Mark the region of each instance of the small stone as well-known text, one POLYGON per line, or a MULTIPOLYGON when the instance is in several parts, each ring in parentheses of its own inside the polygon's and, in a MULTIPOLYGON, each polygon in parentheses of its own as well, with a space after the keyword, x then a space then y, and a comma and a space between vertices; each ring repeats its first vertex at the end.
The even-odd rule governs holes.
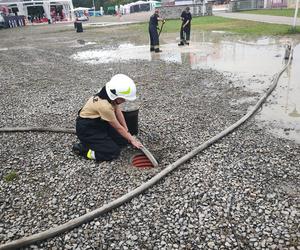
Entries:
POLYGON ((209 248, 213 248, 215 246, 214 242, 208 242, 207 245, 209 248))

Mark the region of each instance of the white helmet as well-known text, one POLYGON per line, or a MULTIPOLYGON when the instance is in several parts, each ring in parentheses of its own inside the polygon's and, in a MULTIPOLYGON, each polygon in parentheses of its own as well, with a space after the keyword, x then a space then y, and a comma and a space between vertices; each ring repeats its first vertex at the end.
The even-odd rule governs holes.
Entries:
POLYGON ((124 99, 132 101, 136 99, 136 86, 133 80, 127 76, 123 74, 118 74, 114 76, 113 76, 109 82, 107 82, 105 87, 108 96, 111 100, 115 100, 117 98, 124 98, 124 99))

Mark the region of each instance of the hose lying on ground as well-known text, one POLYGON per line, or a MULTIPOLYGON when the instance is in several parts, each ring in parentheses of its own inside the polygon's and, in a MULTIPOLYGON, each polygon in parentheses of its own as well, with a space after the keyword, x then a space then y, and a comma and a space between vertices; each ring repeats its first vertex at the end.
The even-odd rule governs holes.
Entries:
MULTIPOLYGON (((261 106, 276 87, 280 77, 286 69, 290 63, 292 55, 291 53, 288 61, 282 70, 278 73, 277 73, 273 79, 273 83, 264 95, 260 99, 254 107, 245 115, 239 120, 215 136, 205 142, 196 148, 173 163, 169 165, 164 169, 146 182, 141 185, 135 189, 114 200, 109 203, 82 216, 78 217, 58 226, 36 234, 13 241, 0 246, 0 250, 9 249, 14 249, 26 246, 58 235, 79 226, 92 220, 97 217, 98 217, 127 202, 148 189, 154 185, 164 177, 179 166, 187 161, 203 150, 211 145, 215 142, 231 132, 242 124, 254 114, 261 106)), ((0 128, 0 132, 12 132, 14 129, 0 128)), ((54 132, 57 132, 56 128, 54 132)), ((27 129, 22 131, 28 131, 27 129)))
POLYGON ((61 128, 45 127, 13 127, 15 128, 3 127, 5 128, 0 128, 0 132, 29 132, 33 131, 40 132, 51 132, 64 133, 68 133, 75 134, 75 129, 70 129, 66 128, 62 129, 61 128))
MULTIPOLYGON (((30 132, 34 131, 39 132, 47 132, 66 133, 74 134, 76 133, 75 129, 68 128, 60 129, 62 128, 48 127, 18 127, 10 128, 6 127, 8 128, 0 128, 0 132, 30 132)), ((158 162, 157 161, 148 149, 144 146, 143 145, 140 149, 148 158, 153 165, 153 167, 157 167, 158 166, 158 162)))

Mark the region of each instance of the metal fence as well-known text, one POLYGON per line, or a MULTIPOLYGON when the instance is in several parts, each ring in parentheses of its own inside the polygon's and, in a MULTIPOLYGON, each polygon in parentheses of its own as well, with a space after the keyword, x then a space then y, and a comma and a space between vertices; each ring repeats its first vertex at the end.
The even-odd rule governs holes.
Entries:
POLYGON ((229 11, 234 12, 244 10, 260 9, 265 8, 286 8, 288 4, 287 0, 231 0, 229 4, 229 11))
POLYGON ((190 11, 193 17, 194 16, 203 16, 212 15, 212 2, 209 2, 204 4, 195 4, 185 5, 163 6, 159 7, 160 11, 162 17, 169 19, 178 19, 180 16, 182 12, 186 7, 190 7, 190 11))
POLYGON ((288 4, 288 0, 267 0, 266 3, 265 9, 266 8, 287 8, 288 4))
POLYGON ((229 11, 235 12, 237 11, 244 10, 259 9, 264 7, 264 0, 254 0, 238 1, 234 0, 229 3, 229 11))
POLYGON ((6 28, 12 28, 25 26, 25 16, 3 16, 4 20, 3 27, 6 28))

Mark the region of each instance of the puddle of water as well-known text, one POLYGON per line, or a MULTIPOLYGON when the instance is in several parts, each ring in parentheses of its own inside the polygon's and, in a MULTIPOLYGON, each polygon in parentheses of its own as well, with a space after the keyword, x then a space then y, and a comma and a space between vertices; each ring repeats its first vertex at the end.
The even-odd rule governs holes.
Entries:
POLYGON ((127 21, 129 22, 121 22, 123 23, 117 22, 107 22, 91 23, 87 23, 86 26, 114 26, 125 25, 134 23, 136 22, 127 21))
POLYGON ((98 43, 94 42, 86 42, 85 40, 79 39, 78 39, 75 44, 70 45, 71 48, 79 48, 89 45, 95 45, 98 43))
POLYGON ((183 47, 178 47, 177 44, 169 44, 161 46, 163 53, 159 54, 154 54, 149 52, 149 46, 135 46, 131 44, 121 44, 118 48, 110 50, 90 50, 80 52, 72 56, 73 59, 88 63, 96 64, 99 63, 109 63, 114 61, 145 60, 160 59, 168 62, 183 63, 189 63, 193 69, 202 68, 213 68, 222 71, 226 71, 235 73, 244 74, 247 76, 260 75, 271 75, 277 72, 282 66, 282 59, 284 51, 283 47, 280 45, 272 44, 268 46, 263 46, 237 42, 229 42, 223 41, 219 43, 205 42, 197 42, 193 43, 189 46, 183 47))
MULTIPOLYGON (((115 49, 107 50, 89 50, 78 52, 71 57, 74 59, 86 63, 95 64, 134 60, 162 60, 168 62, 183 64, 188 64, 191 68, 196 69, 211 68, 220 71, 233 73, 244 79, 241 83, 242 86, 256 92, 264 92, 271 83, 271 77, 282 69, 285 62, 283 59, 285 47, 282 41, 277 41, 271 38, 264 38, 254 41, 226 41, 225 39, 213 42, 208 42, 204 36, 196 38, 198 42, 193 41, 189 46, 180 47, 175 43, 169 43, 161 46, 163 53, 150 53, 149 49, 149 45, 136 46, 130 43, 121 45, 115 49)), ((295 69, 300 67, 299 56, 300 58, 300 44, 294 48, 294 58, 291 66, 287 72, 282 76, 277 88, 272 96, 264 106, 261 112, 256 116, 258 120, 267 125, 271 132, 277 135, 294 140, 300 143, 300 129, 298 112, 300 112, 300 90, 299 73, 295 69)))
POLYGON ((271 132, 281 137, 290 139, 300 143, 300 78, 300 74, 299 70, 300 66, 300 45, 297 45, 294 50, 292 63, 283 74, 273 95, 269 99, 268 103, 264 106, 261 112, 256 118, 264 123, 269 127, 271 132))
POLYGON ((150 61, 151 59, 151 55, 147 49, 146 51, 146 46, 135 46, 131 44, 121 44, 117 49, 105 50, 90 50, 79 52, 71 57, 74 59, 86 63, 94 64, 107 63, 109 63, 119 61, 123 61, 125 62, 131 60, 146 60, 150 61))

